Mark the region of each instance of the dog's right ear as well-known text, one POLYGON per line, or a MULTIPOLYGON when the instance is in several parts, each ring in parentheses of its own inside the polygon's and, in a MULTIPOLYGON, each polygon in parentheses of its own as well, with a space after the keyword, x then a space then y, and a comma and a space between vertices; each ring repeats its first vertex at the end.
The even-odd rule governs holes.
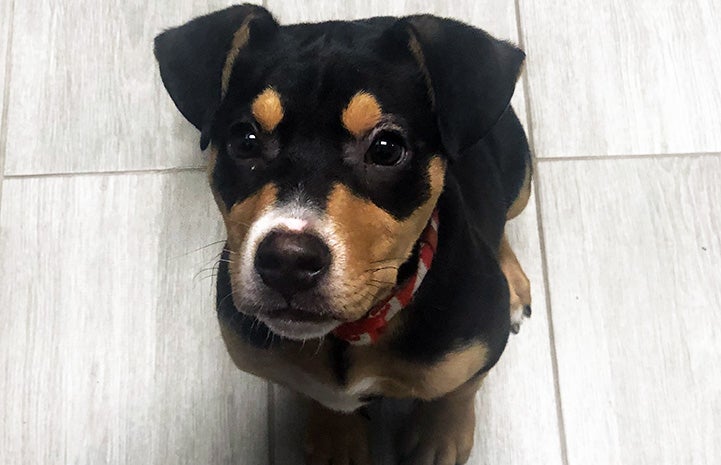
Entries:
POLYGON ((266 40, 278 30, 278 24, 269 12, 260 6, 244 4, 230 7, 195 19, 181 26, 167 30, 156 37, 154 43, 154 52, 159 65, 161 78, 174 103, 186 119, 201 131, 201 149, 205 149, 210 141, 210 131, 214 115, 226 91, 235 59, 242 48, 252 46, 254 42, 266 40))

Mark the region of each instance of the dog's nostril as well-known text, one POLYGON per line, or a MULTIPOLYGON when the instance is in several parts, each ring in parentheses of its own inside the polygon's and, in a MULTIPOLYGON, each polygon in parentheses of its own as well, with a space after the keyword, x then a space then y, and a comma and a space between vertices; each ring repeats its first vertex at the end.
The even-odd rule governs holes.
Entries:
POLYGON ((255 269, 265 284, 279 292, 287 298, 299 292, 315 287, 330 265, 331 258, 329 249, 318 237, 305 233, 280 232, 276 231, 267 235, 258 246, 254 262, 255 269))
POLYGON ((310 255, 306 256, 299 257, 297 264, 299 269, 314 274, 320 273, 324 270, 325 266, 324 260, 319 256, 310 255))

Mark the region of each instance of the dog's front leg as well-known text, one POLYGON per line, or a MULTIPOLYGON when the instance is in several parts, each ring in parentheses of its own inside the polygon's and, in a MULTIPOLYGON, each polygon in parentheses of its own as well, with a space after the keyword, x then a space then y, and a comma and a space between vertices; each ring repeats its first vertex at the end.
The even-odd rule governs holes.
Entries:
POLYGON ((410 417, 408 425, 402 433, 399 448, 399 453, 402 465, 453 465, 466 463, 473 447, 475 426, 475 414, 474 403, 475 395, 486 374, 471 379, 454 391, 436 400, 419 402, 410 417))
POLYGON ((510 297, 510 307, 511 331, 516 334, 519 332, 523 319, 531 316, 531 300, 530 285, 529 281, 509 243, 505 233, 504 232, 500 245, 498 256, 500 266, 508 282, 510 297))
POLYGON ((326 408, 313 400, 310 412, 304 445, 304 449, 307 465, 371 465, 369 442, 369 420, 358 412, 350 413, 337 412, 326 408))

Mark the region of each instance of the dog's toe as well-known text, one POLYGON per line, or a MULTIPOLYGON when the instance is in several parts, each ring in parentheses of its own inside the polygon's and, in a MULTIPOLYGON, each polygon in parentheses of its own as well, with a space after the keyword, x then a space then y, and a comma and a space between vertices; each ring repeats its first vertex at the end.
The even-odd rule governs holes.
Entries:
POLYGON ((311 411, 304 447, 306 465, 372 465, 368 440, 368 420, 359 414, 346 414, 330 411, 318 406, 311 411))
POLYGON ((514 306, 513 303, 511 307, 510 318, 510 323, 511 321, 510 329, 513 334, 518 334, 523 323, 525 319, 530 318, 531 314, 531 309, 530 305, 515 304, 514 306))
POLYGON ((415 421, 402 434, 399 444, 400 465, 457 465, 467 463, 473 444, 473 437, 475 425, 475 417, 472 411, 458 411, 454 409, 436 410, 421 407, 414 416, 415 421))

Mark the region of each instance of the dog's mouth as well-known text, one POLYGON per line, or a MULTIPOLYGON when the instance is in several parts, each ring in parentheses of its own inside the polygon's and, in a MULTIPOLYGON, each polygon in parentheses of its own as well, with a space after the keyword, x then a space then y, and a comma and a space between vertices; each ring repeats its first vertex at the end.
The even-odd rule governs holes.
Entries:
POLYGON ((326 323, 334 321, 332 317, 315 312, 308 311, 303 309, 292 307, 288 307, 265 313, 267 318, 302 323, 326 323))
POLYGON ((270 330, 279 335, 294 340, 303 340, 323 337, 342 323, 329 315, 310 311, 294 307, 284 307, 271 311, 265 311, 256 317, 271 329, 270 330))

